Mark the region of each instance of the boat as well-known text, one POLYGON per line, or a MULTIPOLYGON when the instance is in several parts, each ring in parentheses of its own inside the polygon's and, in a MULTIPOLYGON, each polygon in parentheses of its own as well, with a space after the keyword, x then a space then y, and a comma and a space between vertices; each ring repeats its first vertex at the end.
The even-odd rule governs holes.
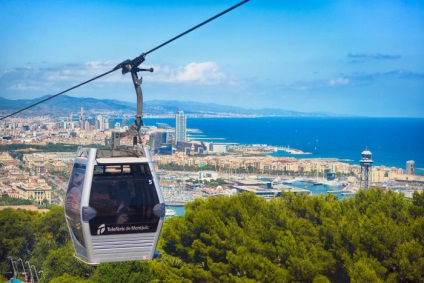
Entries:
POLYGON ((341 187, 345 184, 344 183, 339 181, 340 180, 336 180, 336 173, 332 171, 328 171, 330 172, 327 172, 327 178, 322 181, 322 185, 330 187, 341 187))
POLYGON ((172 208, 167 208, 165 211, 165 218, 169 218, 175 216, 176 216, 176 214, 175 210, 171 209, 172 208))
POLYGON ((297 182, 301 182, 306 181, 305 178, 300 178, 296 177, 296 178, 285 180, 284 179, 283 184, 291 184, 297 182))
POLYGON ((314 185, 323 185, 323 182, 319 180, 318 175, 318 170, 316 173, 316 177, 315 181, 313 180, 311 180, 311 183, 314 185))
POLYGON ((343 183, 336 180, 326 180, 328 181, 324 181, 323 180, 322 185, 330 187, 342 187, 343 185, 343 183))

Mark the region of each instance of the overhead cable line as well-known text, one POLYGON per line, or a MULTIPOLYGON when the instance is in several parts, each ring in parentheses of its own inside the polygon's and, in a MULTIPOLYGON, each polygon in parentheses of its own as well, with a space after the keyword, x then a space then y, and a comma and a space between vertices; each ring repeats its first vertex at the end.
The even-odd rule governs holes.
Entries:
POLYGON ((40 101, 3 117, 0 118, 0 121, 24 111, 47 101, 60 95, 70 91, 83 85, 102 77, 111 73, 119 69, 122 69, 122 73, 124 74, 128 72, 133 68, 137 68, 144 60, 145 56, 168 44, 177 39, 212 21, 219 17, 244 4, 250 0, 245 0, 229 8, 197 25, 163 43, 133 59, 134 60, 127 60, 119 64, 111 70, 93 78, 84 82, 74 86, 40 101))
POLYGON ((0 121, 7 118, 17 114, 35 106, 36 106, 49 100, 67 92, 97 79, 115 71, 116 70, 111 70, 107 72, 93 78, 77 85, 70 88, 61 92, 51 96, 38 102, 19 110, 8 115, 0 118, 0 121))

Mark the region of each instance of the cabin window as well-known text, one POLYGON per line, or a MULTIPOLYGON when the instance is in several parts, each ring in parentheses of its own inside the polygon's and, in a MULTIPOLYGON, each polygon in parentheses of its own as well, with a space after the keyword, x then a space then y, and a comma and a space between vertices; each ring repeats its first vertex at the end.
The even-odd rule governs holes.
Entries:
POLYGON ((66 195, 65 204, 65 212, 68 224, 73 235, 74 240, 76 240, 81 246, 85 247, 83 235, 81 228, 81 218, 80 211, 84 180, 85 176, 86 166, 81 164, 75 163, 71 174, 69 183, 66 195))
POLYGON ((148 164, 121 164, 117 165, 96 165, 94 168, 94 176, 110 177, 131 176, 133 177, 138 176, 151 176, 150 168, 149 168, 148 164))
POLYGON ((142 164, 97 165, 95 168, 90 195, 89 206, 95 209, 97 213, 95 217, 89 221, 91 233, 93 235, 122 234, 131 233, 155 232, 160 219, 153 214, 153 208, 159 201, 153 177, 147 163, 142 164))

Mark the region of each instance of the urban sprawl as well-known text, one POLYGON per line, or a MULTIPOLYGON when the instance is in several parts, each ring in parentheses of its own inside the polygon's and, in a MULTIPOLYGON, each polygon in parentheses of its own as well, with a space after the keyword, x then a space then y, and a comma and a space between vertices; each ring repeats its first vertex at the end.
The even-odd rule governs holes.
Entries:
MULTIPOLYGON (((183 204, 198 198, 203 198, 213 195, 231 195, 239 192, 248 191, 267 198, 278 196, 283 191, 311 194, 310 186, 328 186, 328 192, 336 192, 348 195, 353 194, 361 188, 378 187, 388 190, 403 192, 406 197, 411 197, 413 191, 424 189, 424 176, 414 174, 414 161, 407 161, 404 168, 373 166, 372 153, 367 149, 357 155, 361 158, 359 163, 353 165, 336 159, 281 157, 269 156, 273 151, 284 150, 295 156, 304 152, 296 149, 282 148, 265 145, 249 145, 218 143, 191 140, 187 137, 187 133, 198 130, 186 128, 187 117, 182 110, 175 114, 175 128, 165 124, 143 128, 143 134, 154 154, 153 158, 160 180, 166 204, 183 204), (305 184, 303 188, 293 186, 295 182, 305 184)), ((105 146, 109 144, 112 131, 124 131, 128 129, 128 118, 118 123, 105 114, 86 118, 82 107, 80 115, 56 118, 44 116, 28 118, 10 118, 0 122, 0 145, 7 149, 11 145, 26 145, 25 148, 0 151, 0 189, 3 197, 18 198, 32 200, 39 204, 46 203, 62 204, 67 184, 67 176, 72 168, 75 151, 44 152, 32 147, 56 144, 86 146, 105 146), (17 158, 14 152, 21 152, 21 159, 17 158)), ((133 137, 126 137, 120 141, 122 146, 133 146, 133 137)))

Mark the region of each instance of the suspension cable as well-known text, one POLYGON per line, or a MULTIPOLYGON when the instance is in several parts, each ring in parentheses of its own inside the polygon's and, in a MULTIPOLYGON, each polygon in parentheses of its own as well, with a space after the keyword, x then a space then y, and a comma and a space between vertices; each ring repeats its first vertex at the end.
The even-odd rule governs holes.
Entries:
POLYGON ((83 85, 95 80, 108 74, 115 71, 116 70, 111 70, 107 72, 93 78, 84 82, 74 86, 68 89, 56 94, 49 97, 31 105, 12 113, 6 116, 0 118, 0 121, 9 117, 15 115, 28 109, 38 105, 47 101, 58 96, 83 85))

